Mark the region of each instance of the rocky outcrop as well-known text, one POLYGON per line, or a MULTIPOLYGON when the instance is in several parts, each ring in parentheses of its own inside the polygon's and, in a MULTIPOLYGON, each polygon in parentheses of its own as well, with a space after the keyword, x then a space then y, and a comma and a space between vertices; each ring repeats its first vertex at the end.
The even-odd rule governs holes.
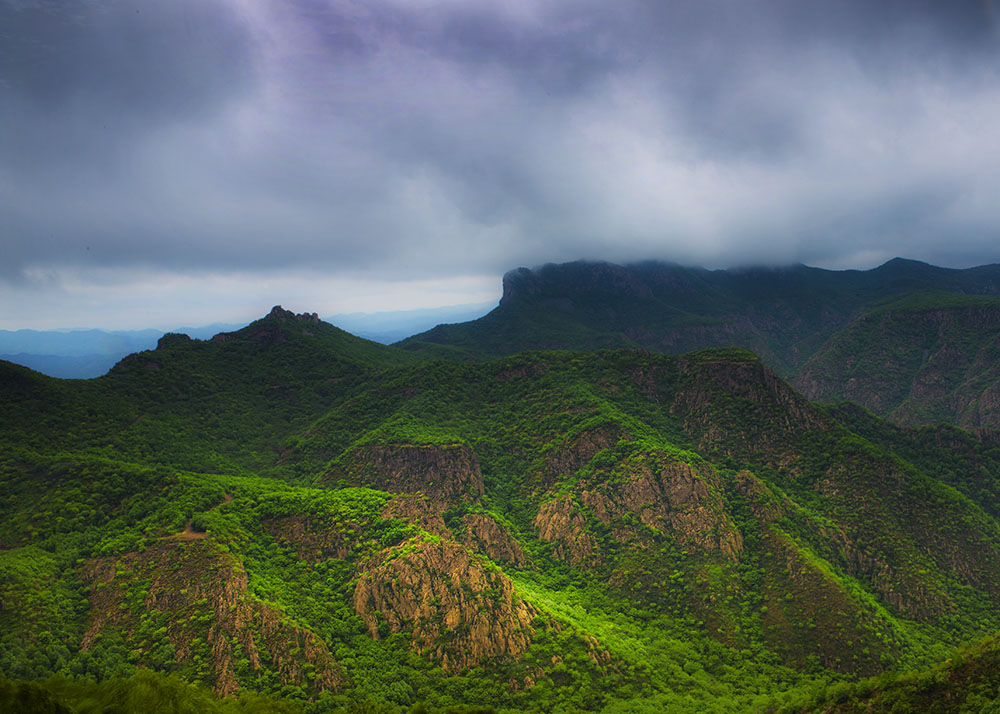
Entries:
POLYGON ((769 524, 780 518, 788 516, 788 508, 762 480, 747 470, 742 470, 736 474, 735 483, 737 491, 744 497, 751 512, 762 524, 769 524))
MULTIPOLYGON (((249 339, 265 346, 284 343, 288 338, 283 325, 289 323, 304 323, 308 325, 317 325, 321 322, 317 313, 306 313, 296 314, 291 311, 283 309, 280 305, 276 305, 271 310, 268 315, 235 332, 227 332, 219 333, 211 338, 211 342, 227 342, 238 339, 249 339)), ((311 335, 312 333, 303 330, 302 334, 311 335)))
POLYGON ((443 504, 433 501, 421 494, 407 494, 393 497, 386 503, 381 512, 382 518, 401 520, 430 533, 441 536, 450 536, 442 516, 443 504))
POLYGON ((463 516, 461 523, 461 533, 457 536, 459 540, 473 551, 485 554, 492 560, 499 563, 507 563, 521 567, 527 566, 528 561, 520 544, 511 534, 508 529, 491 516, 483 513, 468 513, 463 516))
POLYGON ((611 479, 593 482, 581 491, 580 498, 598 520, 607 525, 627 514, 635 515, 645 525, 660 531, 673 533, 680 543, 709 553, 716 552, 735 562, 743 551, 742 535, 727 515, 721 495, 722 485, 720 479, 708 468, 697 468, 682 461, 667 461, 653 457, 630 462, 624 472, 611 479))
POLYGON ((569 495, 562 495, 542 504, 534 521, 534 525, 539 538, 547 542, 554 543, 553 555, 575 567, 586 568, 600 564, 602 558, 597 541, 587 530, 587 520, 569 495))
POLYGON ((546 491, 563 478, 570 476, 589 463, 598 452, 616 445, 619 440, 629 438, 619 424, 606 424, 583 431, 568 440, 547 455, 541 467, 532 477, 537 494, 546 491))
POLYGON ((226 552, 207 539, 164 539, 143 551, 112 558, 92 559, 81 568, 81 576, 90 586, 89 617, 80 648, 87 650, 103 633, 113 630, 123 633, 130 647, 140 653, 140 664, 148 652, 169 643, 178 662, 190 662, 196 658, 209 659, 212 688, 222 696, 230 696, 242 686, 237 675, 237 659, 246 659, 252 673, 265 668, 278 673, 279 682, 316 690, 338 690, 344 678, 324 642, 313 633, 290 622, 284 614, 249 595, 246 571, 226 552), (138 629, 139 614, 134 608, 140 608, 146 618, 154 617, 163 622, 162 631, 149 634, 138 629))
POLYGON ((719 554, 736 563, 743 551, 743 536, 727 514, 722 498, 723 483, 716 474, 706 467, 696 467, 662 454, 651 453, 632 456, 620 462, 611 473, 598 471, 578 483, 571 494, 559 495, 542 504, 534 521, 537 534, 543 540, 554 544, 553 555, 576 567, 592 567, 601 563, 603 558, 599 542, 588 529, 587 513, 608 529, 611 539, 637 547, 645 543, 642 534, 626 520, 631 516, 652 530, 672 534, 680 544, 709 553, 719 554))
POLYGON ((398 546, 384 551, 362 566, 353 597, 354 608, 375 640, 403 630, 411 635, 413 646, 425 652, 448 672, 457 672, 498 659, 516 658, 527 649, 532 637, 532 621, 537 613, 515 593, 511 581, 493 565, 454 542, 418 536, 398 546))
POLYGON ((483 480, 478 459, 470 447, 460 444, 442 445, 370 444, 355 448, 339 460, 325 476, 326 481, 340 479, 393 493, 421 493, 439 504, 478 499, 483 493, 483 480))
POLYGON ((262 522, 263 529, 283 544, 291 548, 301 560, 314 564, 329 558, 344 559, 356 541, 360 528, 357 524, 353 524, 344 529, 316 523, 309 516, 291 515, 262 522))

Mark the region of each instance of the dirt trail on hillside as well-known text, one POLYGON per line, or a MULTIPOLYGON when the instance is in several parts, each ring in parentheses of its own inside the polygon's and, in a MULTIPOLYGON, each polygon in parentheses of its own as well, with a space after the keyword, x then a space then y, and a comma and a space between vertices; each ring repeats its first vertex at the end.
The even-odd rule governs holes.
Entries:
MULTIPOLYGON (((183 530, 167 537, 168 538, 180 540, 192 540, 203 539, 207 537, 207 532, 193 530, 190 518, 186 522, 183 530)), ((232 494, 226 493, 222 501, 211 507, 209 511, 214 510, 222 505, 231 502, 233 498, 232 494)))

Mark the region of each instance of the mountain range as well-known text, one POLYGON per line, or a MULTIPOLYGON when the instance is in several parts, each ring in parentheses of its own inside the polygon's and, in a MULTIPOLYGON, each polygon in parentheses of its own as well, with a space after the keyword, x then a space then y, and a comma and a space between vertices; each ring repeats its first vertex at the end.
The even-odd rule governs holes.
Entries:
POLYGON ((402 341, 399 346, 444 357, 481 359, 531 349, 568 349, 639 348, 671 354, 712 347, 739 346, 753 351, 808 398, 823 401, 851 400, 898 423, 916 425, 944 421, 970 427, 1000 427, 1000 264, 956 271, 898 258, 869 271, 832 271, 804 266, 714 271, 651 262, 626 266, 581 262, 512 271, 505 276, 503 297, 495 310, 473 322, 440 326, 402 341))
POLYGON ((899 259, 873 271, 840 273, 798 266, 781 270, 705 271, 652 263, 627 266, 581 263, 508 273, 500 306, 480 320, 437 328, 390 347, 361 339, 310 315, 275 308, 261 320, 203 341, 172 333, 93 380, 60 380, 0 361, 0 673, 0 704, 30 700, 37 711, 100 711, 101 702, 140 712, 151 698, 198 703, 199 711, 573 711, 639 712, 986 711, 997 702, 996 636, 1000 631, 1000 438, 993 429, 991 354, 1000 266, 954 272, 899 259))

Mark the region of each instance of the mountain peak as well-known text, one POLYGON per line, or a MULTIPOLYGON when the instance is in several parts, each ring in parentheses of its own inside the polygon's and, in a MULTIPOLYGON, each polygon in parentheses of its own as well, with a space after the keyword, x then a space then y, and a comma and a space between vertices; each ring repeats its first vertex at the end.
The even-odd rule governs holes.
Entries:
POLYGON ((297 314, 291 311, 283 309, 281 305, 275 305, 263 319, 275 319, 288 320, 295 319, 301 321, 314 323, 319 323, 320 319, 317 313, 303 313, 297 314))

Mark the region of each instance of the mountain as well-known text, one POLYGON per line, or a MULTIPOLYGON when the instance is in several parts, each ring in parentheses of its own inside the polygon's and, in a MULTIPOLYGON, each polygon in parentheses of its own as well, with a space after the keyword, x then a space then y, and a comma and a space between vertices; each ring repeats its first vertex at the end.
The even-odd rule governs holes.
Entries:
POLYGON ((995 711, 1000 697, 1000 682, 997 677, 1000 666, 1000 638, 992 636, 970 646, 959 649, 946 661, 928 669, 901 675, 887 675, 854 683, 840 683, 804 695, 800 701, 785 705, 782 711, 792 714, 823 711, 832 714, 848 714, 854 712, 865 712, 871 714, 911 712, 925 712, 929 714, 941 714, 983 712, 995 711))
POLYGON ((30 353, 0 354, 0 360, 6 361, 18 364, 53 377, 68 379, 89 378, 95 377, 105 373, 123 357, 127 355, 129 350, 118 353, 104 354, 100 353, 77 355, 36 354, 30 353))
MULTIPOLYGON (((23 365, 50 376, 65 378, 90 378, 102 375, 121 359, 131 353, 152 348, 165 332, 152 329, 120 331, 88 329, 39 331, 22 329, 15 331, 0 330, 0 359, 23 365)), ((217 324, 194 328, 180 328, 176 331, 193 337, 208 338, 224 330, 234 329, 238 326, 217 324)))
POLYGON ((802 266, 715 271, 658 263, 641 263, 627 266, 581 262, 512 271, 504 277, 504 294, 498 307, 486 316, 464 324, 442 325, 398 343, 403 348, 451 359, 485 359, 529 349, 568 349, 639 348, 670 354, 712 347, 748 348, 810 398, 833 402, 849 398, 896 422, 916 425, 944 420, 969 427, 999 427, 997 362, 1000 351, 1000 265, 954 270, 898 258, 870 271, 832 271, 802 266))
POLYGON ((990 436, 950 427, 914 431, 849 405, 823 407, 810 402, 750 351, 714 348, 673 357, 640 350, 536 351, 481 361, 442 360, 357 338, 310 315, 276 309, 242 329, 203 341, 170 334, 93 381, 57 380, 5 362, 0 368, 0 672, 13 681, 75 676, 43 685, 0 685, 3 696, 61 697, 66 707, 112 695, 85 680, 123 681, 134 690, 175 692, 174 680, 143 680, 139 667, 209 686, 218 696, 258 691, 303 710, 483 707, 529 710, 728 712, 766 708, 779 697, 798 702, 833 683, 927 667, 947 658, 958 644, 1000 632, 1000 455, 990 436))

